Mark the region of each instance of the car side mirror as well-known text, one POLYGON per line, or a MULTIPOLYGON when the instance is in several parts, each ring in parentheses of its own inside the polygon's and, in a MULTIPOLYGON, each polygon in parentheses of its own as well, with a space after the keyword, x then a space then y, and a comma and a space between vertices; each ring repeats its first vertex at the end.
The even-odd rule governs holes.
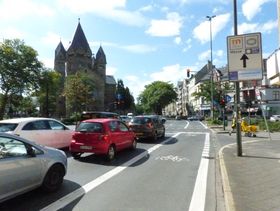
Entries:
POLYGON ((162 119, 162 124, 165 124, 166 120, 167 119, 162 119))
POLYGON ((29 146, 31 147, 27 147, 27 154, 31 157, 36 157, 36 154, 34 149, 32 148, 34 147, 29 146))

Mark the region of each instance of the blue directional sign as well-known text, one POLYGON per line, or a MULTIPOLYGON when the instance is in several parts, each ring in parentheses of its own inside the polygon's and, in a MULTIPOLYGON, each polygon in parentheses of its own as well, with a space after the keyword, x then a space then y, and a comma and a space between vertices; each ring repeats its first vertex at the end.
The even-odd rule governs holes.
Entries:
POLYGON ((231 96, 227 95, 226 94, 225 99, 226 103, 230 102, 232 98, 231 96))

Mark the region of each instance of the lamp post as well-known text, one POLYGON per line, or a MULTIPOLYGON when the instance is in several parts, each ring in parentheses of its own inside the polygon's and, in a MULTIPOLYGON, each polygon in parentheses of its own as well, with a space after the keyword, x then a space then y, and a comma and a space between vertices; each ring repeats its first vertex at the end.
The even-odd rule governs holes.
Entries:
POLYGON ((214 16, 207 16, 205 17, 209 20, 210 26, 210 68, 211 74, 210 78, 211 82, 211 117, 213 121, 214 119, 214 101, 213 84, 213 67, 212 62, 213 64, 212 51, 212 19, 216 17, 216 15, 212 15, 214 16))

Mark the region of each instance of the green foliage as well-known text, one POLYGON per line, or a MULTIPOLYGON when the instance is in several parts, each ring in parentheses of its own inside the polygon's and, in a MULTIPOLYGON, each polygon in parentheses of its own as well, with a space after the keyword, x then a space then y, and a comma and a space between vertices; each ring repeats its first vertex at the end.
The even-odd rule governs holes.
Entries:
POLYGON ((94 103, 95 99, 92 98, 94 91, 94 84, 93 80, 88 77, 88 75, 78 72, 74 75, 71 75, 67 77, 66 82, 64 93, 64 94, 67 99, 67 109, 70 113, 75 112, 82 112, 83 110, 87 110, 87 106, 94 103))
POLYGON ((138 99, 138 102, 146 113, 152 112, 158 114, 162 115, 162 109, 170 103, 175 101, 177 97, 177 94, 172 84, 165 82, 160 81, 157 81, 145 86, 145 90, 141 93, 138 99))
POLYGON ((223 125, 223 121, 216 119, 213 120, 210 118, 206 120, 208 125, 223 125))
POLYGON ((118 109, 123 110, 134 110, 135 105, 134 100, 134 98, 130 92, 129 88, 124 86, 123 82, 122 80, 118 80, 116 89, 116 93, 115 94, 121 98, 119 99, 115 99, 117 100, 119 104, 116 105, 118 105, 118 109))
MULTIPOLYGON (((267 122, 269 129, 270 132, 279 132, 280 130, 280 122, 273 122, 267 121, 267 122)), ((265 121, 261 120, 263 121, 259 121, 258 124, 260 130, 267 130, 266 126, 265 121)))
POLYGON ((40 73, 39 88, 35 94, 38 98, 38 99, 40 106, 40 115, 43 116, 47 117, 51 116, 55 113, 57 100, 60 96, 58 91, 62 85, 62 76, 57 72, 52 70, 44 69, 44 71, 40 73))
POLYGON ((38 83, 41 69, 42 69, 42 63, 38 61, 38 55, 36 51, 32 48, 24 44, 24 42, 17 39, 11 40, 7 39, 0 43, 0 61, 1 59, 0 68, 0 88, 3 94, 0 107, 0 119, 2 119, 10 96, 15 95, 21 95, 24 93, 27 95, 37 87, 38 87, 38 83))

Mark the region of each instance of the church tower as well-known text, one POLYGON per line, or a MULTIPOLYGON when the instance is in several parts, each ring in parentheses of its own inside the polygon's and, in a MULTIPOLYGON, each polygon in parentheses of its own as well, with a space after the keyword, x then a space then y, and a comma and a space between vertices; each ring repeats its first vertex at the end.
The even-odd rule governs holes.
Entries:
MULTIPOLYGON (((63 81, 65 81, 65 77, 76 74, 77 72, 81 72, 87 74, 89 78, 93 80, 95 87, 93 93, 92 99, 94 103, 88 104, 86 106, 87 111, 104 111, 105 107, 104 100, 105 102, 106 82, 106 65, 107 63, 105 54, 101 46, 98 50, 96 57, 94 57, 82 28, 80 22, 79 22, 77 27, 72 41, 69 48, 66 51, 61 41, 58 45, 55 51, 55 56, 54 69, 60 73, 63 77, 63 81)), ((67 99, 58 99, 57 108, 57 113, 59 117, 64 116, 68 116, 74 111, 67 111, 66 115, 66 109, 67 99)), ((60 92, 63 93, 63 85, 60 92)))

